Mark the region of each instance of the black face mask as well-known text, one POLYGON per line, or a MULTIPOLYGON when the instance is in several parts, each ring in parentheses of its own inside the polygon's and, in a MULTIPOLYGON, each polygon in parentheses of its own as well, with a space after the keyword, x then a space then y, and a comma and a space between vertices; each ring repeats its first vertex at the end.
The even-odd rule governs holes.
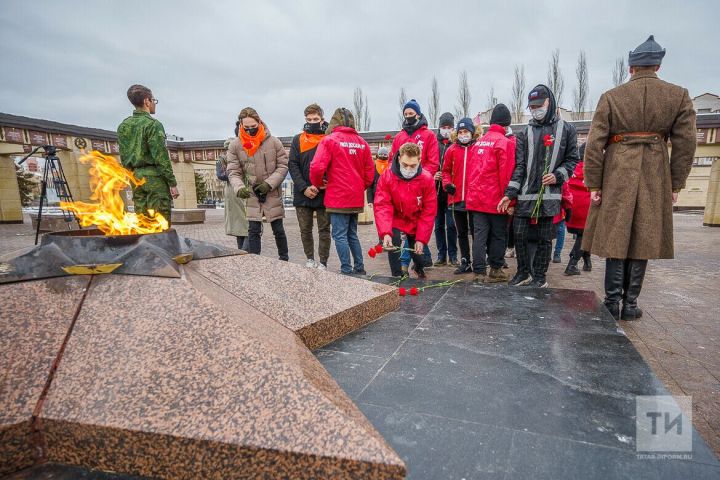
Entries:
POLYGON ((309 134, 324 134, 328 126, 328 122, 319 122, 315 123, 305 123, 303 127, 303 131, 309 134))
POLYGON ((258 133, 259 129, 259 127, 255 127, 251 128, 243 127, 244 131, 250 135, 250 136, 254 136, 258 133))
POLYGON ((404 124, 405 126, 410 127, 411 127, 417 124, 418 120, 418 117, 416 116, 412 116, 414 117, 405 117, 404 124))

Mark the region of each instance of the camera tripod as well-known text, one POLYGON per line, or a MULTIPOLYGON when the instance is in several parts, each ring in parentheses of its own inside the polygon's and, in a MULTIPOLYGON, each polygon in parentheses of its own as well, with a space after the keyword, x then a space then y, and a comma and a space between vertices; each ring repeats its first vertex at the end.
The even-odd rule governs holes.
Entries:
MULTIPOLYGON (((41 186, 41 193, 38 212, 35 239, 35 246, 38 243, 41 225, 43 208, 47 200, 47 191, 48 183, 50 180, 60 202, 72 202, 73 200, 61 163, 57 155, 56 146, 45 145, 37 147, 21 160, 17 165, 22 165, 27 159, 41 149, 45 151, 45 161, 41 186)), ((77 219, 74 213, 62 210, 63 220, 67 223, 68 230, 70 230, 70 225, 73 221, 77 222, 79 228, 81 228, 77 219)))

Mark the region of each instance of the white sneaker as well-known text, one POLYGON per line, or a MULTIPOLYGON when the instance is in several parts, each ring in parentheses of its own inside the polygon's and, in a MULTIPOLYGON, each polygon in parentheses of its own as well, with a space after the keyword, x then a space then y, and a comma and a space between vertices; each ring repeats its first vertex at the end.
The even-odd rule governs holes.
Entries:
POLYGON ((316 263, 316 268, 323 271, 327 270, 327 267, 321 263, 317 262, 316 263))
POLYGON ((307 259, 305 266, 308 268, 317 268, 317 263, 312 259, 307 259))

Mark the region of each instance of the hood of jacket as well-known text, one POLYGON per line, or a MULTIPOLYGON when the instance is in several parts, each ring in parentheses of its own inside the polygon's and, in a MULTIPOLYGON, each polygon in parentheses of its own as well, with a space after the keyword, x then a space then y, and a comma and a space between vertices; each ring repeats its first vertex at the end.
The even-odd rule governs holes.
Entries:
POLYGON ((529 121, 529 125, 533 125, 538 126, 547 125, 553 123, 557 120, 557 104, 556 99, 554 93, 550 88, 543 84, 539 84, 531 90, 531 91, 539 87, 545 87, 549 93, 549 100, 550 100, 547 112, 544 118, 540 121, 538 121, 533 118, 529 121))
POLYGON ((412 177, 408 179, 403 176, 400 171, 399 156, 400 156, 398 151, 394 156, 392 161, 391 168, 392 173, 400 179, 406 181, 410 181, 416 178, 421 175, 423 171, 422 164, 419 164, 419 168, 417 170, 416 174, 412 177))

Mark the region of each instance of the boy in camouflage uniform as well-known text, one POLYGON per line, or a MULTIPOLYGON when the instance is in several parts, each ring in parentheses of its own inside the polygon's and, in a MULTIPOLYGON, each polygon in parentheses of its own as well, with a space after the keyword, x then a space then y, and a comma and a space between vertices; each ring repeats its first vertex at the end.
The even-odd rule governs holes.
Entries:
POLYGON ((146 214, 151 209, 163 215, 170 224, 172 199, 177 198, 179 194, 165 142, 165 132, 162 123, 150 115, 155 113, 157 101, 153 96, 151 90, 141 85, 132 85, 127 92, 128 99, 135 107, 133 115, 125 119, 119 126, 117 131, 122 165, 133 172, 137 179, 146 179, 144 184, 133 188, 133 199, 136 213, 146 214))

